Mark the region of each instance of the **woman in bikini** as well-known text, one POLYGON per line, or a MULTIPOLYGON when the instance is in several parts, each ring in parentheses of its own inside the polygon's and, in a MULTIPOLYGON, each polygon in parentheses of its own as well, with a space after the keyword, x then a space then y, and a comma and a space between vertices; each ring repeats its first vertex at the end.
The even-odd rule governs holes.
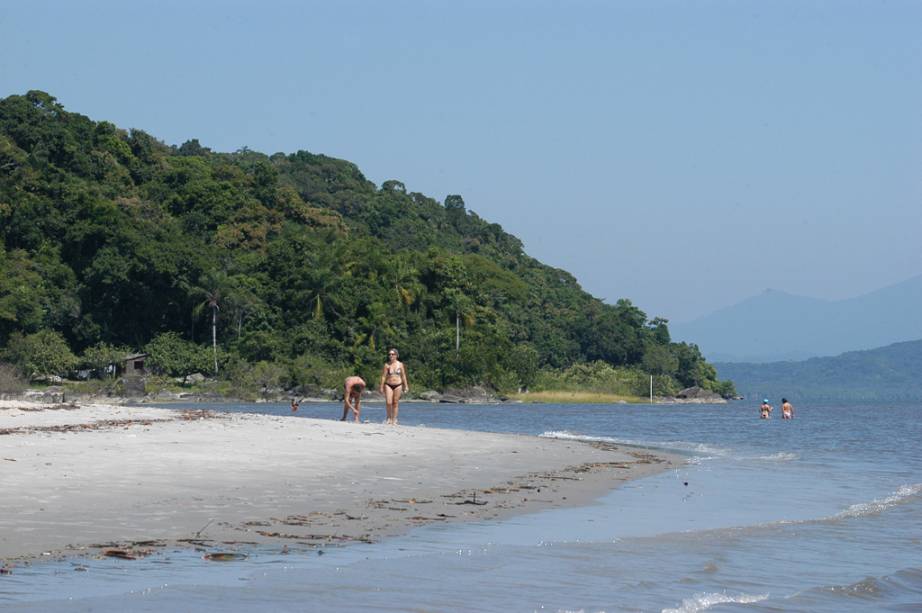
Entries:
POLYGON ((398 359, 399 355, 396 349, 391 348, 388 352, 388 360, 383 369, 381 378, 380 391, 385 395, 387 416, 386 423, 396 425, 400 398, 403 393, 407 392, 409 387, 405 367, 398 359))

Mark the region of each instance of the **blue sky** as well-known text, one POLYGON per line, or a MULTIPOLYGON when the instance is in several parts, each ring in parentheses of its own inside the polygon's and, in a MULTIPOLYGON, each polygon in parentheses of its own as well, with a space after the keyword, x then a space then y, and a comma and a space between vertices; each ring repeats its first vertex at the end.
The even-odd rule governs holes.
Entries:
POLYGON ((905 1, 831 2, 505 1, 479 2, 83 1, 7 1, 0 4, 0 97, 39 88, 56 96, 67 109, 129 128, 140 128, 173 145, 195 137, 214 150, 231 151, 244 146, 268 153, 304 149, 352 160, 377 184, 392 178, 438 199, 460 192, 471 209, 521 238, 531 256, 573 272, 588 291, 611 302, 627 296, 648 313, 683 322, 769 288, 824 298, 851 297, 922 273, 922 3, 905 1))

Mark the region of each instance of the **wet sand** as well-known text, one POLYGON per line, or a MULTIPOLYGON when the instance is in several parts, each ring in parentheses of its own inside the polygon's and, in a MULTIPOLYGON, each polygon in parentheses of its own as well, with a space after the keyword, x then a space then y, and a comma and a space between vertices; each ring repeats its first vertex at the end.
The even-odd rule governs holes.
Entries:
POLYGON ((625 481, 662 471, 682 461, 674 457, 611 445, 512 435, 273 416, 101 405, 54 405, 0 400, 0 565, 51 555, 142 555, 157 547, 183 545, 223 549, 260 545, 292 550, 360 541, 371 542, 425 523, 489 519, 547 508, 586 504, 625 481))

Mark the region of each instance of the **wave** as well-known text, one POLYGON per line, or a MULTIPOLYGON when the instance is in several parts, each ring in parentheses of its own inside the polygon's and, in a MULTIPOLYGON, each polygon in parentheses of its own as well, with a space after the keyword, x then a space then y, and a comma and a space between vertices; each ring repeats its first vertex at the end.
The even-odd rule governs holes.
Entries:
POLYGON ((881 513, 897 505, 908 502, 922 494, 922 483, 921 484, 903 485, 890 495, 884 498, 872 500, 871 502, 854 504, 832 517, 832 519, 839 519, 860 517, 877 514, 881 513))
POLYGON ((800 455, 792 452, 779 452, 774 454, 742 458, 740 459, 749 459, 759 461, 786 462, 800 459, 800 455))
POLYGON ((913 502, 922 497, 922 483, 918 484, 903 485, 890 495, 865 503, 854 504, 836 514, 818 517, 799 519, 780 519, 750 524, 744 524, 678 532, 666 532, 659 536, 668 535, 672 538, 710 539, 716 536, 721 538, 726 535, 741 536, 758 534, 762 532, 801 526, 833 525, 860 518, 883 513, 896 506, 913 502))
POLYGON ((688 452, 699 454, 707 454, 712 457, 717 456, 723 457, 729 455, 730 450, 702 443, 683 441, 647 441, 632 439, 578 434, 563 430, 565 431, 548 431, 539 435, 540 437, 593 442, 604 442, 643 448, 649 448, 669 451, 688 452))
MULTIPOLYGON (((784 519, 751 526, 747 528, 769 528, 777 526, 806 525, 828 523, 880 514, 896 506, 910 502, 922 495, 922 483, 918 484, 902 485, 893 493, 883 498, 875 499, 869 502, 854 504, 834 515, 810 519, 788 520, 784 519)), ((747 527, 739 527, 733 530, 743 529, 747 527)))
POLYGON ((699 593, 690 598, 683 599, 681 606, 677 608, 666 608, 662 609, 662 613, 695 613, 700 611, 704 611, 716 605, 731 603, 748 604, 763 601, 769 598, 769 594, 755 595, 744 594, 732 595, 724 593, 699 593))
POLYGON ((835 610, 845 608, 853 609, 859 606, 863 609, 870 610, 875 608, 893 610, 919 611, 922 598, 922 568, 905 568, 894 573, 879 577, 870 576, 850 584, 818 586, 805 590, 786 599, 783 604, 801 610, 808 610, 818 608, 835 610))

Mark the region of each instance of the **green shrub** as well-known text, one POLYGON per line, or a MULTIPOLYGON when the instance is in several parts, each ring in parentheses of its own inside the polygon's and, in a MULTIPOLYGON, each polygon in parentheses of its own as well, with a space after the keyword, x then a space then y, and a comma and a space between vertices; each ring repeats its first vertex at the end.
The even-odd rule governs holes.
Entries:
MULTIPOLYGON (((578 363, 566 369, 541 371, 537 376, 533 391, 555 391, 594 392, 619 395, 645 397, 649 395, 650 374, 640 369, 629 367, 615 367, 605 362, 598 361, 589 363, 578 363)), ((680 390, 680 385, 671 375, 654 375, 654 396, 673 396, 680 390)))
POLYGON ((51 375, 66 376, 76 365, 78 361, 65 340, 60 333, 47 329, 25 336, 17 332, 12 334, 3 355, 4 358, 19 368, 22 373, 30 379, 51 375))
MULTIPOLYGON (((333 364, 320 356, 308 353, 297 357, 288 364, 286 383, 288 387, 309 390, 327 388, 337 389, 341 388, 346 377, 355 374, 352 369, 347 366, 333 364)), ((373 379, 369 378, 370 373, 366 372, 364 378, 370 387, 377 383, 377 378, 373 379)))
POLYGON ((213 370, 213 359, 209 348, 184 340, 176 332, 167 332, 156 337, 145 346, 145 351, 148 355, 148 366, 156 372, 175 377, 184 377, 197 372, 208 373, 213 370))
MULTIPOLYGON (((131 353, 130 348, 116 346, 101 342, 85 349, 78 362, 79 366, 95 372, 95 375, 101 378, 108 376, 107 369, 110 366, 119 364, 125 356, 131 353)), ((114 370, 110 373, 114 376, 114 370)))

